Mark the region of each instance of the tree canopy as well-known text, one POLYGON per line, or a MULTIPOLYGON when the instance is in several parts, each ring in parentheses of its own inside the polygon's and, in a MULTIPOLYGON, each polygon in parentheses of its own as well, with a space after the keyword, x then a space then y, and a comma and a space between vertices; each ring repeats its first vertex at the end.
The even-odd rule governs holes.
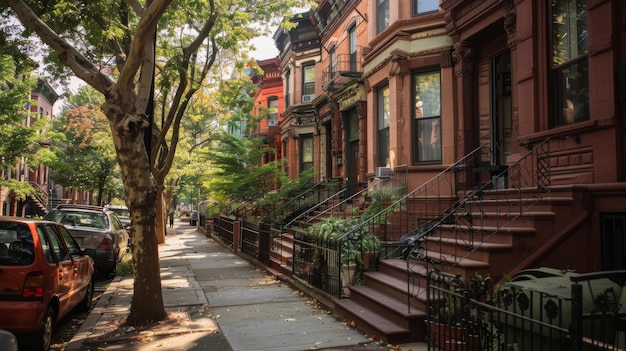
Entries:
POLYGON ((55 77, 74 75, 105 96, 102 109, 108 120, 124 185, 126 202, 131 212, 134 274, 134 293, 127 324, 134 325, 165 319, 159 274, 157 228, 161 193, 178 145, 181 123, 187 109, 198 90, 218 87, 219 79, 206 79, 211 71, 211 77, 228 78, 233 70, 243 69, 249 60, 250 39, 261 34, 271 25, 291 16, 291 7, 307 5, 298 0, 148 0, 144 2, 126 0, 118 2, 53 0, 49 1, 1 0, 0 18, 11 19, 0 31, 24 52, 43 55, 47 66, 45 72, 55 77), (214 64, 227 59, 234 63, 230 71, 214 64), (154 107, 160 100, 162 107, 156 119, 154 107), (158 97, 153 105, 152 95, 158 97), (14 24, 16 18, 22 25, 14 24), (43 53, 36 52, 43 47, 43 53))

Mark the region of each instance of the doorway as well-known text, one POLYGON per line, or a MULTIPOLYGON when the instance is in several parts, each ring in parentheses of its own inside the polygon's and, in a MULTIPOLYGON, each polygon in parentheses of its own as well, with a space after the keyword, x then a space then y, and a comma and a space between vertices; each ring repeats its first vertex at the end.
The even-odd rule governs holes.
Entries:
POLYGON ((360 154, 359 153, 359 133, 358 116, 355 108, 347 111, 345 117, 346 118, 347 134, 348 138, 346 147, 347 167, 345 171, 346 179, 347 196, 351 196, 357 191, 358 185, 358 170, 360 154))
MULTIPOLYGON (((497 175, 507 169, 507 159, 512 151, 512 96, 511 73, 511 64, 510 51, 491 57, 490 64, 490 73, 491 91, 490 95, 491 107, 490 111, 491 131, 491 164, 494 165, 492 175, 497 175)), ((496 187, 506 187, 505 183, 497 182, 496 187)))

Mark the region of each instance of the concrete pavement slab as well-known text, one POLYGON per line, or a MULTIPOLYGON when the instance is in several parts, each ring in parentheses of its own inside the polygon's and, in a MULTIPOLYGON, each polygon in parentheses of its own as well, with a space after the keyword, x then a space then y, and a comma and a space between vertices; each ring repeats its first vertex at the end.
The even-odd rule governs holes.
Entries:
POLYGON ((196 350, 241 351, 262 350, 295 351, 315 349, 336 350, 386 350, 338 320, 302 294, 253 265, 191 227, 177 223, 177 227, 168 233, 165 244, 159 247, 161 276, 164 302, 169 318, 165 321, 140 328, 127 327, 123 324, 129 312, 133 291, 133 277, 116 277, 66 350, 141 350, 196 350))

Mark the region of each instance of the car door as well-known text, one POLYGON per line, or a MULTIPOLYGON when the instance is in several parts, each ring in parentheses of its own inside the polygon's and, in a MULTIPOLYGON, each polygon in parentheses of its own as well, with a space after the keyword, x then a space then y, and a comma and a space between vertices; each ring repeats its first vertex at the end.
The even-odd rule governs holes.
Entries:
POLYGON ((57 291, 56 293, 59 299, 59 318, 62 318, 67 312, 73 308, 71 292, 75 289, 75 282, 76 276, 74 264, 61 236, 57 230, 58 226, 53 224, 45 224, 41 226, 49 240, 50 244, 51 250, 57 262, 57 269, 56 279, 57 291))
POLYGON ((74 283, 70 292, 73 300, 72 307, 81 302, 84 295, 80 293, 88 287, 92 278, 92 272, 93 272, 91 260, 89 256, 82 253, 79 245, 73 237, 65 227, 60 225, 56 227, 60 234, 65 244, 73 263, 74 271, 74 283))

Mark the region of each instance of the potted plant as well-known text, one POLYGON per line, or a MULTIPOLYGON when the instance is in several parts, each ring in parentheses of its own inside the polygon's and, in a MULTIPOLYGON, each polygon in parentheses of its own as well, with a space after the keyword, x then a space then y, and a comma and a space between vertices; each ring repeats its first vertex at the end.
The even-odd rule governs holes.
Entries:
MULTIPOLYGON (((364 271, 372 268, 377 259, 381 246, 380 240, 373 234, 369 232, 365 226, 359 227, 360 223, 360 219, 344 219, 332 216, 324 218, 307 229, 307 233, 318 243, 331 240, 340 240, 341 274, 342 285, 345 294, 348 285, 352 283, 355 279, 361 279, 364 271), (345 233, 350 235, 344 237, 345 233)), ((321 250, 317 250, 314 255, 313 261, 316 266, 327 262, 321 262, 324 258, 321 250)))

